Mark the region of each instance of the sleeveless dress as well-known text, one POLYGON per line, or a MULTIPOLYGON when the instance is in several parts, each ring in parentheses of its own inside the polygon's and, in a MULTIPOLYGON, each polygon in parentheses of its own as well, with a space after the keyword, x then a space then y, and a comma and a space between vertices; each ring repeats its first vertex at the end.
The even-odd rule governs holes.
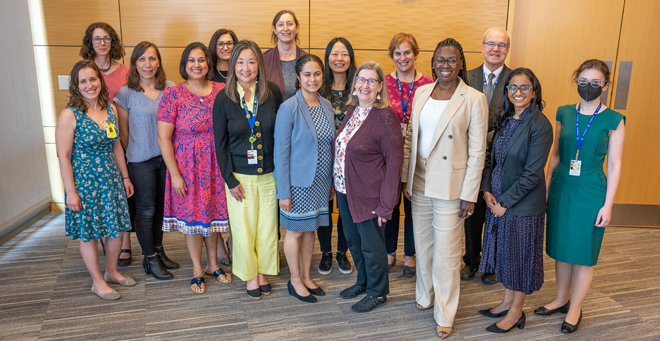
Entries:
MULTIPOLYGON (((65 235, 70 236, 72 240, 81 239, 85 242, 92 240, 98 240, 104 237, 116 238, 123 232, 131 229, 125 192, 122 179, 115 160, 114 151, 115 142, 118 137, 108 138, 106 131, 84 113, 77 109, 70 107, 66 108, 73 110, 76 120, 76 125, 71 155, 74 183, 82 204, 82 210, 78 212, 65 208, 65 235)), ((112 107, 108 105, 107 113, 108 123, 117 127, 116 118, 112 107)))
MULTIPOLYGON (((551 185, 548 192, 546 251, 551 258, 565 263, 588 266, 592 266, 597 263, 605 228, 594 226, 599 211, 605 203, 606 191, 606 177, 604 173, 603 166, 608 149, 610 131, 616 130, 623 118, 625 124, 625 116, 608 108, 595 117, 584 139, 579 156, 581 163, 581 176, 569 176, 570 163, 575 157, 577 147, 576 124, 576 104, 563 106, 558 108, 556 119, 561 125, 561 134, 559 138, 559 151, 560 161, 553 173, 551 185)), ((579 130, 581 137, 592 115, 579 115, 579 130)))
MULTIPOLYGON (((490 209, 487 209, 485 222, 481 262, 478 271, 485 273, 494 273, 496 281, 502 283, 505 288, 529 295, 540 289, 544 281, 543 262, 543 244, 545 221, 545 213, 532 216, 523 216, 505 215, 501 217, 495 216, 490 209)), ((503 164, 507 147, 514 133, 530 111, 529 107, 520 115, 519 119, 508 117, 502 132, 494 143, 492 153, 494 153, 495 163, 491 176, 492 193, 499 203, 503 194, 501 177, 503 164)))
POLYGON ((187 194, 185 198, 180 197, 173 189, 169 169, 167 172, 166 181, 163 231, 170 232, 173 228, 185 234, 201 234, 208 237, 213 232, 226 232, 228 228, 228 218, 225 185, 217 162, 213 130, 212 111, 216 96, 224 86, 224 83, 211 82, 212 92, 205 96, 198 96, 186 88, 182 83, 164 90, 158 111, 157 120, 175 125, 172 137, 172 143, 177 164, 181 175, 184 179, 187 189, 187 194))
POLYGON ((332 143, 334 139, 334 130, 321 106, 308 107, 315 127, 318 144, 318 155, 314 180, 310 187, 299 187, 291 186, 291 211, 287 212, 280 210, 280 225, 287 230, 297 232, 303 232, 314 231, 319 227, 329 225, 328 197, 332 180, 332 143))

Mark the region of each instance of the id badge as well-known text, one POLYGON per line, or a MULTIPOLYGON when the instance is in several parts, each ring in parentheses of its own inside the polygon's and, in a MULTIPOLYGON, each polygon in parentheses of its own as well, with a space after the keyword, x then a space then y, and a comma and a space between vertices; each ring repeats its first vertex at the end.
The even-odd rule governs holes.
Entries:
POLYGON ((106 129, 107 137, 110 138, 116 138, 117 136, 116 128, 114 124, 112 124, 108 123, 107 125, 106 123, 106 129))
POLYGON ((257 164, 257 150, 252 149, 247 151, 248 164, 257 164))
POLYGON ((407 124, 403 123, 401 123, 401 129, 403 138, 404 137, 407 135, 407 124))
POLYGON ((571 160, 569 175, 574 176, 580 176, 581 164, 581 160, 571 160))

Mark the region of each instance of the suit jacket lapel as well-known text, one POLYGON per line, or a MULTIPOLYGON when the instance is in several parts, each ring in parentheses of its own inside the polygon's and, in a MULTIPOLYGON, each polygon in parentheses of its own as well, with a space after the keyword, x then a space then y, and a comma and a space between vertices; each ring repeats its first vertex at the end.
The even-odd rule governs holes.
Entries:
POLYGON ((480 67, 479 66, 474 74, 473 72, 473 76, 470 80, 469 78, 470 86, 472 87, 480 92, 484 93, 483 84, 483 63, 480 67))
MULTIPOLYGON (((497 83, 493 91, 493 95, 490 103, 489 104, 489 113, 495 114, 500 109, 498 108, 501 104, 503 99, 501 94, 503 93, 506 80, 511 71, 505 64, 502 70, 499 75, 497 79, 497 83)), ((483 66, 481 69, 482 76, 483 78, 483 66)), ((483 86, 483 79, 482 84, 483 86)))
POLYGON ((432 151, 441 136, 449 123, 458 110, 461 106, 465 100, 465 95, 468 86, 459 77, 459 84, 442 114, 439 120, 434 133, 430 148, 429 150, 432 151))
POLYGON ((506 158, 511 148, 515 143, 518 138, 522 135, 524 131, 527 131, 526 127, 529 125, 534 115, 537 113, 538 109, 535 105, 525 117, 524 120, 516 129, 507 145, 504 156, 503 163, 506 158))
POLYGON ((316 130, 316 129, 307 105, 304 99, 300 90, 298 90, 296 94, 297 97, 299 102, 299 106, 302 110, 303 117, 314 138, 316 144, 318 145, 316 130))

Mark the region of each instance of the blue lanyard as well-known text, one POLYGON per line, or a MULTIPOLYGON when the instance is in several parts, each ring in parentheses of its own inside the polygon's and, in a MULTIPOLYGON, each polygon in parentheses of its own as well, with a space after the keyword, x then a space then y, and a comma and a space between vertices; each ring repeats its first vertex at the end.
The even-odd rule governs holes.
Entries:
MULTIPOLYGON (((256 120, 257 112, 257 97, 255 93, 253 93, 254 98, 253 105, 253 114, 251 114, 247 108, 246 102, 245 100, 245 96, 243 96, 242 101, 243 106, 251 131, 251 135, 249 139, 249 140, 252 145, 256 140, 254 136, 254 129, 256 120)), ((256 91, 256 86, 255 89, 256 91)))
POLYGON ((403 118, 404 122, 406 118, 406 112, 412 93, 415 82, 416 74, 417 74, 415 69, 413 81, 410 86, 408 97, 408 98, 404 103, 403 98, 403 94, 400 81, 398 78, 398 71, 395 71, 395 73, 397 81, 398 90, 400 94, 401 99, 401 103, 403 111, 403 118))
POLYGON ((580 110, 581 104, 578 105, 576 117, 576 128, 577 146, 577 150, 575 159, 577 160, 579 155, 580 150, 585 136, 590 126, 601 107, 603 103, 600 103, 598 107, 596 109, 590 120, 587 125, 582 135, 582 137, 580 137, 579 130, 579 124, 580 110))

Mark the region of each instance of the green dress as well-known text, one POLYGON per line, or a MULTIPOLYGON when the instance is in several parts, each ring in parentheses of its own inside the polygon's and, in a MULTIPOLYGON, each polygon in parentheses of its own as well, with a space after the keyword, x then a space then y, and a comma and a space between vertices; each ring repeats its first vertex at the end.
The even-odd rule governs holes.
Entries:
MULTIPOLYGON (((122 179, 115 160, 114 148, 117 137, 109 138, 105 130, 85 114, 77 109, 69 107, 74 113, 76 120, 73 146, 71 155, 74 183, 82 204, 82 211, 75 212, 66 207, 65 212, 65 235, 70 236, 72 240, 81 239, 85 242, 92 240, 98 240, 102 237, 119 238, 119 232, 127 231, 131 229, 125 192, 122 179)), ((116 118, 111 106, 108 104, 108 124, 112 124, 117 127, 116 118)))
MULTIPOLYGON (((581 176, 569 176, 570 163, 575 157, 577 149, 576 124, 576 104, 558 107, 556 119, 561 125, 561 134, 559 138, 559 162, 552 175, 552 180, 548 195, 547 218, 547 233, 546 252, 552 259, 571 264, 594 266, 597 262, 605 229, 594 225, 599 211, 605 203, 606 191, 606 178, 603 168, 604 161, 608 151, 609 133, 617 128, 624 116, 608 108, 596 115, 584 139, 579 156, 581 163, 581 176)), ((592 115, 580 115, 579 122, 580 135, 581 137, 592 115)))

